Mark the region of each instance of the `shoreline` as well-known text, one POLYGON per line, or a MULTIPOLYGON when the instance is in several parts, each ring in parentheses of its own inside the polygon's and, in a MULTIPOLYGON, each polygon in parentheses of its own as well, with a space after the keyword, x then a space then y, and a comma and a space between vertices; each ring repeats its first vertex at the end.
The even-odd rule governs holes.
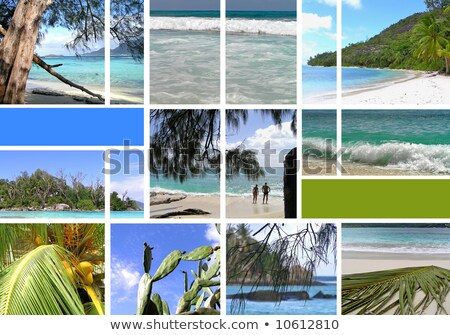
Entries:
POLYGON ((197 195, 182 193, 151 192, 150 199, 150 218, 159 218, 160 216, 164 216, 163 218, 177 219, 186 218, 184 219, 197 218, 220 218, 220 195, 215 194, 207 195, 197 195), (191 215, 181 215, 180 212, 192 210, 193 209, 199 211, 191 215), (208 212, 203 214, 202 212, 208 212))
POLYGON ((425 266, 430 266, 432 265, 448 269, 450 270, 450 254, 431 254, 419 253, 415 254, 407 253, 382 253, 372 252, 350 251, 342 250, 342 275, 348 274, 369 272, 380 271, 390 269, 425 266))
POLYGON ((262 204, 262 194, 258 195, 258 200, 257 204, 252 204, 252 195, 244 196, 226 196, 226 218, 277 218, 281 219, 284 218, 284 199, 281 197, 270 196, 269 192, 269 197, 268 204, 262 204))
MULTIPOLYGON (((408 104, 416 105, 429 104, 450 104, 450 95, 446 94, 450 83, 450 76, 446 76, 435 71, 425 71, 401 69, 367 68, 368 69, 375 69, 401 72, 405 73, 405 77, 382 81, 362 87, 342 90, 342 104, 377 104, 381 105, 408 104)), ((332 103, 336 98, 336 93, 328 92, 324 92, 316 95, 303 97, 303 104, 315 104, 319 103, 328 104, 332 103)), ((348 68, 356 68, 365 69, 360 67, 345 67, 348 68)))
MULTIPOLYGON (((343 161, 341 172, 343 176, 439 176, 443 174, 436 174, 420 172, 381 166, 369 165, 347 161, 343 161)), ((302 166, 302 175, 310 177, 327 175, 328 176, 335 176, 337 167, 335 159, 330 159, 328 160, 308 157, 308 160, 303 159, 302 166)))
MULTIPOLYGON (((33 105, 44 104, 99 104, 104 105, 104 102, 100 101, 99 99, 77 89, 58 81, 45 81, 28 79, 25 94, 25 104, 33 105)), ((136 89, 135 93, 132 88, 123 88, 111 87, 111 104, 143 104, 143 89, 136 89)), ((81 85, 88 89, 94 93, 102 95, 104 98, 104 87, 100 86, 87 86, 81 85)))
POLYGON ((446 94, 450 81, 450 77, 440 75, 436 72, 409 70, 382 69, 393 71, 403 71, 409 74, 406 78, 396 79, 383 82, 373 86, 368 86, 350 90, 344 90, 342 94, 342 103, 345 104, 410 104, 416 105, 429 104, 450 104, 450 96, 446 94))

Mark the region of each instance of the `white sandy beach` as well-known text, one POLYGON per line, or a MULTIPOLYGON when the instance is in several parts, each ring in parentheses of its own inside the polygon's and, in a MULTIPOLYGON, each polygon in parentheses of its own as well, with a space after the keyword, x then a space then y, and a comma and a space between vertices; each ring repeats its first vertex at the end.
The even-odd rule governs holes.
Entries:
POLYGON ((395 254, 389 253, 352 252, 351 252, 343 250, 342 274, 360 273, 407 267, 428 266, 432 265, 444 268, 450 269, 450 254, 437 254, 433 255, 429 254, 403 254, 399 253, 395 254))
POLYGON ((258 203, 253 205, 251 196, 243 197, 231 196, 227 196, 226 201, 226 217, 229 218, 284 218, 284 202, 282 198, 278 197, 269 197, 268 204, 262 204, 262 194, 258 198, 258 203))
POLYGON ((414 105, 433 104, 450 104, 450 95, 448 93, 450 86, 450 76, 438 75, 431 73, 416 71, 408 71, 415 74, 408 79, 390 83, 386 83, 376 87, 353 91, 343 92, 342 103, 347 104, 410 104, 414 105))
POLYGON ((167 203, 153 204, 158 197, 161 198, 165 196, 163 194, 159 194, 151 197, 150 215, 152 218, 169 213, 182 211, 188 209, 199 209, 212 214, 198 215, 179 215, 171 216, 171 218, 175 218, 179 219, 182 218, 186 219, 197 218, 220 218, 220 195, 212 195, 198 196, 188 195, 183 199, 167 203))
MULTIPOLYGON (((33 80, 28 80, 25 95, 25 104, 90 104, 103 104, 103 102, 96 98, 78 89, 69 86, 61 82, 48 81, 48 82, 33 80), (36 90, 53 94, 57 94, 58 95, 35 94, 32 90, 36 90)), ((143 95, 138 95, 125 88, 121 89, 116 87, 111 89, 111 103, 116 104, 143 104, 143 95)), ((98 86, 84 86, 94 93, 102 95, 104 98, 104 87, 98 86)))

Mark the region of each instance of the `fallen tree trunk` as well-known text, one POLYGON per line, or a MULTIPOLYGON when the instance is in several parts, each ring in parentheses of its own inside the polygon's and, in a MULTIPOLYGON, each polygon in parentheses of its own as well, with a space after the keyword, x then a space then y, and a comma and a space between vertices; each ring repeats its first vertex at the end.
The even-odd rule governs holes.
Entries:
MULTIPOLYGON (((70 86, 78 89, 92 96, 97 98, 101 101, 104 101, 104 98, 99 94, 97 94, 89 90, 84 87, 73 82, 65 78, 65 77, 53 70, 54 67, 58 67, 63 65, 62 64, 58 64, 52 66, 43 61, 40 57, 35 54, 33 56, 33 62, 61 81, 66 84, 70 86)), ((1 25, 0 27, 0 34, 4 36, 6 35, 6 31, 1 25)))

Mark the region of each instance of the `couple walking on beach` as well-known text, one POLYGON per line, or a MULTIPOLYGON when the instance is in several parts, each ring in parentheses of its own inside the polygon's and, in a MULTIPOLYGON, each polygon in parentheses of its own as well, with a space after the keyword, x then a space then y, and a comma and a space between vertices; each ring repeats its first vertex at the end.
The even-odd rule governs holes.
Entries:
MULTIPOLYGON (((270 187, 269 187, 266 182, 262 187, 263 197, 263 204, 267 204, 268 202, 268 195, 270 191, 270 187)), ((257 183, 254 188, 253 186, 253 204, 256 204, 257 202, 258 195, 259 189, 257 183)))

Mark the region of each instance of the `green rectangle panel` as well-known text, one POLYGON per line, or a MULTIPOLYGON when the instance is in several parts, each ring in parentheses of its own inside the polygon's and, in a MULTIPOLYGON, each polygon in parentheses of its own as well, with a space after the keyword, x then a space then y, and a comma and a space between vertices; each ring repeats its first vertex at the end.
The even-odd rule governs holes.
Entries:
POLYGON ((327 180, 309 180, 302 180, 302 218, 450 218, 450 180, 327 180))

